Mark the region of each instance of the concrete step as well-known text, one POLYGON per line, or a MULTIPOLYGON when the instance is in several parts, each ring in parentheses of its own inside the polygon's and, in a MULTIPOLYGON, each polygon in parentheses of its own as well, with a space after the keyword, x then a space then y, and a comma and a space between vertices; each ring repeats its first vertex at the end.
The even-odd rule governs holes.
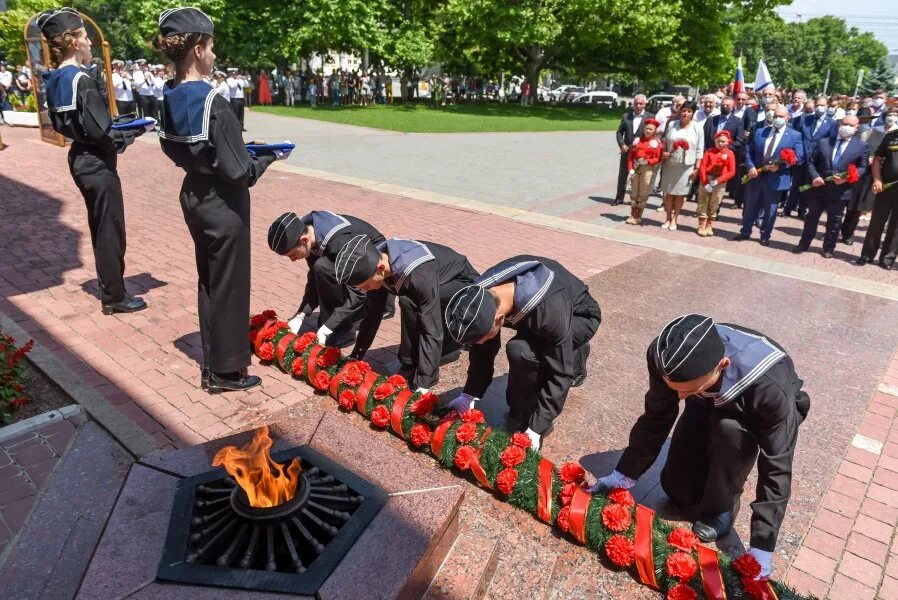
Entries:
POLYGON ((422 600, 479 600, 483 598, 493 578, 498 561, 498 539, 473 532, 464 532, 459 535, 422 600))

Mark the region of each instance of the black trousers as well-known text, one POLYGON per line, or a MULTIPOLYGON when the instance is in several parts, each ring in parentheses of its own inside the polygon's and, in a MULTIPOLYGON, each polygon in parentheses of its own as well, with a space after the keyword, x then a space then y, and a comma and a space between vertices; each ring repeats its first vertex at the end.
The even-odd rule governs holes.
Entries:
POLYGON ((840 230, 841 237, 845 240, 851 240, 855 233, 861 217, 864 211, 856 210, 846 210, 845 215, 840 230))
POLYGON ((841 200, 841 190, 831 195, 828 190, 812 190, 808 192, 808 211, 804 220, 803 232, 798 245, 805 248, 810 246, 816 234, 820 218, 824 210, 827 214, 826 227, 823 242, 823 251, 832 252, 835 248, 842 222, 847 201, 841 200))
POLYGON ((801 169, 792 169, 792 176, 791 187, 788 193, 788 196, 785 201, 784 212, 791 212, 796 210, 800 213, 805 212, 808 208, 809 203, 808 192, 800 192, 799 187, 807 182, 807 176, 805 171, 802 167, 801 169))
MULTIPOLYGON (((506 343, 506 352, 509 362, 509 367, 506 397, 511 418, 526 423, 537 433, 543 435, 551 426, 551 422, 562 412, 567 396, 567 390, 550 406, 539 406, 539 394, 543 380, 541 364, 542 346, 540 342, 519 334, 506 343)), ((575 359, 574 376, 584 374, 590 350, 589 342, 596 333, 601 320, 598 304, 590 298, 593 308, 586 303, 575 312, 571 324, 575 359)))
POLYGON ((205 366, 217 373, 229 373, 241 370, 250 365, 250 349, 247 339, 246 319, 250 308, 250 212, 249 193, 246 188, 224 185, 214 177, 195 173, 188 173, 182 185, 180 199, 184 217, 194 243, 198 277, 198 311, 205 366))
POLYGON ((120 115, 131 114, 136 114, 135 109, 135 101, 116 101, 117 108, 120 115))
POLYGON ((244 124, 244 110, 246 105, 244 99, 240 98, 231 98, 230 101, 232 107, 242 128, 244 124))
POLYGON ((142 117, 150 117, 158 120, 157 101, 156 97, 151 95, 138 95, 141 114, 142 117))
POLYGON ((68 161, 71 174, 85 201, 101 300, 104 304, 118 302, 124 298, 125 290, 123 278, 126 243, 125 219, 121 183, 116 171, 117 155, 97 155, 89 146, 73 143, 68 154, 68 161))
POLYGON ((756 461, 759 449, 757 438, 752 425, 745 417, 714 410, 711 401, 691 398, 685 401, 685 408, 673 432, 666 461, 660 476, 661 488, 677 504, 683 507, 696 507, 702 516, 716 515, 732 510, 756 461))
MULTIPOLYGON (((400 364, 400 373, 410 382, 414 382, 415 386, 429 388, 437 384, 438 378, 430 382, 417 377, 417 365, 419 350, 419 334, 418 321, 419 317, 417 308, 411 300, 404 296, 400 296, 398 301, 400 316, 400 344, 397 354, 397 358, 400 364)), ((461 289, 472 284, 472 280, 458 278, 440 286, 440 319, 443 329, 443 336, 441 357, 461 349, 461 346, 453 339, 447 330, 445 320, 442 316, 451 298, 461 289)), ((388 307, 392 301, 392 295, 387 296, 388 307)))
POLYGON ((619 161, 619 170, 617 188, 615 198, 618 201, 623 201, 625 194, 627 181, 629 172, 627 162, 628 153, 621 153, 619 161))
POLYGON ((319 325, 324 325, 331 317, 336 309, 344 305, 350 297, 356 298, 358 307, 354 311, 347 313, 337 328, 333 328, 335 333, 341 333, 349 330, 357 323, 363 319, 366 311, 365 293, 360 291, 355 288, 337 283, 334 265, 330 258, 323 256, 315 260, 311 276, 315 277, 315 284, 318 295, 319 325))
POLYGON ((735 207, 741 207, 744 201, 745 186, 741 182, 742 177, 746 174, 744 163, 745 150, 741 146, 736 153, 737 159, 737 164, 736 175, 730 179, 727 185, 727 190, 733 199, 735 207))
POLYGON ((871 217, 862 250, 861 255, 871 261, 875 259, 877 253, 881 247, 880 264, 891 265, 898 254, 898 187, 894 187, 886 191, 876 194, 871 217), (885 230, 885 240, 881 239, 885 230))

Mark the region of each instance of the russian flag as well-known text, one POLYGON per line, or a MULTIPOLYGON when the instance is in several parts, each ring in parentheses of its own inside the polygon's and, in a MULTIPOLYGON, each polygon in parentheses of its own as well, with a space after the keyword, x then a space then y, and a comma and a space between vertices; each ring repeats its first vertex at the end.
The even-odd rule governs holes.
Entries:
POLYGON ((738 61, 735 79, 733 86, 733 95, 745 92, 745 87, 744 76, 742 66, 742 58, 740 55, 738 61))

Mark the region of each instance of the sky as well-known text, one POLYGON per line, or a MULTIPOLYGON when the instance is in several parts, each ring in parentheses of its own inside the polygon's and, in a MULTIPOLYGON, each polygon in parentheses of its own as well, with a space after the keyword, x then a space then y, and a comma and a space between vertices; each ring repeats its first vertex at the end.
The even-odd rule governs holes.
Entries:
POLYGON ((862 31, 870 31, 887 46, 890 54, 898 54, 898 9, 898 0, 880 0, 872 2, 859 3, 842 0, 793 0, 791 5, 779 7, 778 12, 786 21, 798 21, 801 14, 801 20, 827 15, 831 15, 845 19, 849 26, 853 26, 862 31))

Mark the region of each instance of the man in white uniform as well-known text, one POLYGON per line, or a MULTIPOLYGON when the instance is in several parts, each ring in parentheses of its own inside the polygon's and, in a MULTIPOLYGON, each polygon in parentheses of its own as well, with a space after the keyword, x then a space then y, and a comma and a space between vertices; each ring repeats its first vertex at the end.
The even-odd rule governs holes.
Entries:
POLYGON ((242 130, 246 131, 244 124, 244 111, 245 107, 244 90, 246 83, 245 79, 237 73, 238 69, 232 67, 228 69, 228 75, 226 82, 229 89, 230 101, 232 107, 241 125, 242 130))
POLYGON ((113 71, 112 80, 115 98, 119 115, 132 114, 135 110, 131 77, 123 70, 124 62, 117 59, 112 61, 113 71))

